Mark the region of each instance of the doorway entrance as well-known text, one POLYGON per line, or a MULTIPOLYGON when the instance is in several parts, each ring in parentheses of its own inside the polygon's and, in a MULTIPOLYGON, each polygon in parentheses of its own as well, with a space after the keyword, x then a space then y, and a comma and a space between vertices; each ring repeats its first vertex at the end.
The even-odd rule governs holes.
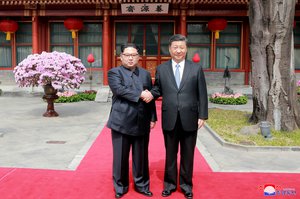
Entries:
POLYGON ((115 22, 115 28, 114 51, 114 61, 113 65, 116 66, 120 65, 121 63, 119 56, 120 54, 120 47, 123 43, 130 42, 135 43, 140 49, 140 58, 139 65, 147 70, 151 73, 152 79, 155 75, 156 66, 169 59, 170 59, 168 48, 168 41, 170 37, 174 34, 174 22, 135 22, 131 23, 127 22, 115 22))

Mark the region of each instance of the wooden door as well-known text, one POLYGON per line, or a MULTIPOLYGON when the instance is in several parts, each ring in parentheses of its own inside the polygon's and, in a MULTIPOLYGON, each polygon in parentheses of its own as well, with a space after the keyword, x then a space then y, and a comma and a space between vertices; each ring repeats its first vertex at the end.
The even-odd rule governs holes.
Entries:
POLYGON ((140 49, 140 53, 141 57, 139 62, 140 66, 148 70, 151 73, 152 79, 155 75, 156 67, 160 64, 170 59, 168 48, 168 43, 169 37, 174 34, 174 22, 126 22, 115 22, 114 28, 115 27, 114 54, 114 58, 113 62, 115 67, 121 64, 120 57, 119 59, 120 51, 120 47, 123 43, 127 42, 131 42, 136 44, 140 49))

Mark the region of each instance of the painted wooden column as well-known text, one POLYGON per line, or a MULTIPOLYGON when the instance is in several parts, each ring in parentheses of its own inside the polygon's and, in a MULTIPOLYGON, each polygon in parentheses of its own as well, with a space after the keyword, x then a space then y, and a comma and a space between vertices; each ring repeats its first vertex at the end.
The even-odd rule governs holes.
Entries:
POLYGON ((32 19, 32 51, 33 55, 35 53, 39 53, 38 37, 38 27, 39 27, 38 25, 39 21, 38 16, 33 16, 32 19))
POLYGON ((186 10, 181 10, 180 19, 180 34, 185 35, 183 36, 187 36, 186 23, 186 10))
POLYGON ((78 31, 75 32, 76 36, 75 38, 72 38, 74 45, 74 56, 79 57, 79 42, 78 35, 78 31))
POLYGON ((109 14, 109 10, 104 10, 103 30, 102 40, 103 50, 103 63, 102 61, 103 69, 103 85, 108 85, 108 78, 107 74, 109 69, 110 69, 110 58, 111 60, 110 53, 110 36, 109 38, 110 32, 110 28, 109 24, 110 24, 109 14))

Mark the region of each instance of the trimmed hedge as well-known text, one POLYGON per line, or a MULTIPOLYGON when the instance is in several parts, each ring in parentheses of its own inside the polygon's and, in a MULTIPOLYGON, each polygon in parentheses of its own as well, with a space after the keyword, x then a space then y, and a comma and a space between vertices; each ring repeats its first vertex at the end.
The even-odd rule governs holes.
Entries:
POLYGON ((247 104, 248 100, 249 99, 245 96, 241 96, 237 98, 229 97, 231 98, 220 97, 216 97, 214 98, 210 97, 209 100, 210 102, 218 104, 231 105, 240 105, 247 104))
POLYGON ((96 97, 96 92, 82 92, 84 93, 79 93, 68 97, 62 96, 60 96, 57 100, 56 98, 55 103, 69 103, 83 101, 94 101, 96 97))

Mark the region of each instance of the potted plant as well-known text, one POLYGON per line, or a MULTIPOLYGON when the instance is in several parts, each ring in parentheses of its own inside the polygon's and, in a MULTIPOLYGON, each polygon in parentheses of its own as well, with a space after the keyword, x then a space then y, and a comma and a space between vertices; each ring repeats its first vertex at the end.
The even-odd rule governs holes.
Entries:
POLYGON ((45 95, 42 97, 47 100, 48 104, 47 110, 44 116, 48 117, 59 116, 54 110, 53 100, 57 99, 57 89, 68 88, 72 89, 79 88, 84 81, 85 80, 84 76, 86 69, 81 60, 67 53, 54 51, 55 52, 43 52, 40 54, 31 54, 16 66, 14 70, 15 80, 17 84, 21 87, 38 86, 44 86, 45 95))

